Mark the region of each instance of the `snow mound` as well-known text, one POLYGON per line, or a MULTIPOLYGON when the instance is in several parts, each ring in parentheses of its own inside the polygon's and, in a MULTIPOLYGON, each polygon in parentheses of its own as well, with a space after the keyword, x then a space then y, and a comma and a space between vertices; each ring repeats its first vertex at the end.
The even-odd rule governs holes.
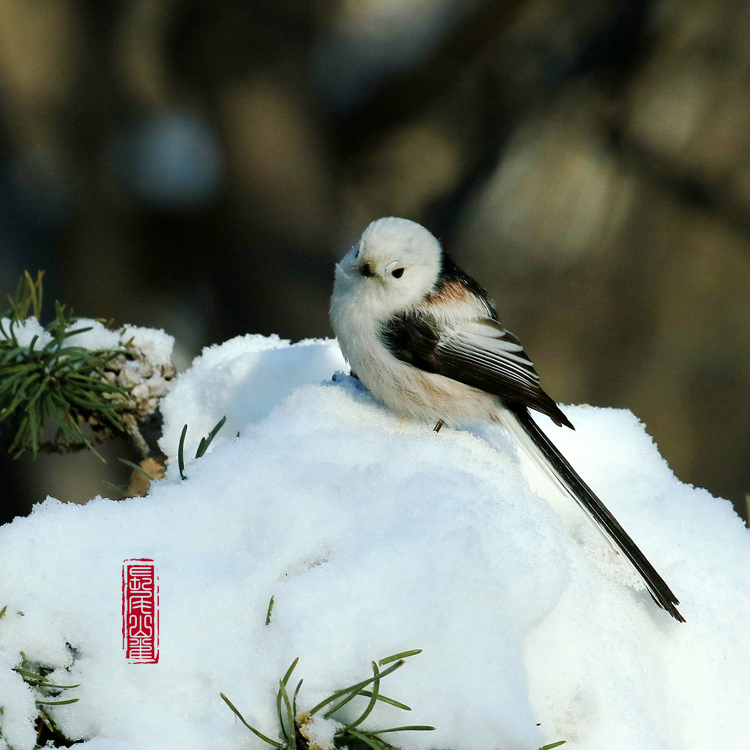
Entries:
MULTIPOLYGON (((677 594, 688 623, 679 625, 631 583, 626 570, 589 529, 554 512, 552 490, 530 475, 501 430, 486 425, 471 431, 441 430, 399 418, 380 405, 351 377, 333 373, 344 366, 335 342, 315 341, 292 346, 277 339, 247 336, 205 351, 164 401, 166 452, 173 457, 182 424, 190 425, 187 455, 224 414, 229 418, 208 455, 187 463, 184 483, 172 471, 147 497, 120 502, 98 498, 83 507, 46 499, 31 515, 0 528, 0 606, 9 605, 0 625, 0 731, 15 750, 32 750, 33 698, 12 669, 20 654, 57 668, 50 680, 82 686, 65 694, 81 701, 51 709, 67 736, 87 739, 86 750, 267 748, 238 722, 218 695, 224 692, 252 725, 276 738, 275 691, 290 662, 300 656, 294 679, 304 678, 297 705, 306 711, 331 692, 369 676, 371 660, 418 647, 424 650, 383 681, 382 692, 413 707, 410 713, 379 704, 362 728, 431 723, 437 731, 394 734, 388 740, 408 750, 532 749, 559 739, 580 750, 702 750, 707 747, 744 747, 750 734, 750 650, 745 646, 750 609, 750 536, 728 502, 681 483, 671 473, 642 426, 628 411, 566 407, 576 432, 543 426, 621 521, 677 594), (161 655, 158 665, 128 665, 121 650, 121 563, 130 558, 153 558, 160 580, 161 655), (271 595, 276 599, 271 624, 264 622, 271 595)), ((341 711, 340 722, 357 715, 363 704, 341 711)))
MULTIPOLYGON (((305 340, 295 345, 274 335, 270 337, 249 334, 205 349, 194 361, 190 369, 179 378, 160 407, 164 416, 163 435, 159 444, 169 458, 176 459, 182 427, 188 423, 189 429, 185 439, 185 456, 193 456, 201 438, 207 436, 224 415, 228 419, 212 445, 222 444, 269 414, 273 408, 300 386, 329 380, 334 372, 345 368, 346 364, 336 343, 329 340, 305 340)), ((171 471, 176 471, 176 461, 172 461, 171 471)))

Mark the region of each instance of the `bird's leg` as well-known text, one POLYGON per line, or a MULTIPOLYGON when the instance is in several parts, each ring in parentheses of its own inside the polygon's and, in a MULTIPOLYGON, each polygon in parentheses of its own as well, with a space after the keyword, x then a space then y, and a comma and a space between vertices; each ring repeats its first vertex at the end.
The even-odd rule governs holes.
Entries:
POLYGON ((444 426, 444 422, 440 419, 435 426, 434 428, 434 432, 439 433, 440 429, 444 426))

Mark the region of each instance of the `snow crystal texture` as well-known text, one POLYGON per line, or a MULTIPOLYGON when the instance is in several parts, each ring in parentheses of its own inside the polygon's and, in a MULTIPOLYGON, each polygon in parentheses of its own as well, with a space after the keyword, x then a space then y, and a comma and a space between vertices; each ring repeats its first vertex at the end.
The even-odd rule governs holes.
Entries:
MULTIPOLYGON (((68 736, 87 739, 86 750, 148 750, 268 747, 240 724, 218 695, 223 691, 254 727, 277 737, 275 697, 279 679, 295 657, 300 657, 294 680, 304 677, 298 707, 307 711, 330 692, 369 676, 371 660, 416 647, 424 650, 383 681, 382 692, 411 706, 410 713, 379 703, 362 728, 431 723, 437 731, 388 735, 401 749, 530 750, 563 739, 571 750, 699 750, 747 746, 750 735, 750 649, 746 647, 750 607, 750 536, 729 503, 676 480, 638 420, 628 411, 567 407, 575 432, 544 424, 545 429, 627 529, 678 595, 687 623, 680 625, 660 610, 575 510, 556 513, 559 497, 532 473, 499 427, 433 432, 431 426, 403 420, 373 399, 357 381, 335 370, 346 370, 335 342, 311 341, 292 346, 274 337, 245 336, 206 350, 166 397, 163 447, 174 463, 181 426, 189 424, 186 457, 223 415, 229 419, 205 457, 187 462, 185 482, 174 469, 143 498, 119 502, 99 498, 82 507, 47 499, 31 515, 0 528, 0 606, 9 606, 0 624, 0 730, 15 750, 33 748, 34 697, 12 668, 25 656, 58 668, 51 680, 81 686, 62 697, 79 697, 79 703, 50 709, 68 736), (160 580, 161 656, 158 665, 128 665, 122 652, 120 581, 123 559, 154 558, 160 580), (271 595, 276 599, 270 624, 264 622, 271 595)), ((335 718, 349 720, 365 705, 358 698, 335 718)))

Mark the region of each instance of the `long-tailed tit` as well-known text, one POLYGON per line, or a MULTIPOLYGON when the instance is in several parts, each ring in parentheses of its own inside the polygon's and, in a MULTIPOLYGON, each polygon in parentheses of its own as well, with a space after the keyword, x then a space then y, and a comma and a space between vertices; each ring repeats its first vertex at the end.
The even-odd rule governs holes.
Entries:
POLYGON ((678 621, 685 621, 676 607, 678 599, 615 518, 582 479, 531 417, 530 408, 548 416, 558 425, 574 428, 566 416, 541 388, 538 375, 517 337, 503 327, 487 292, 455 264, 428 230, 412 221, 390 217, 369 224, 357 245, 338 263, 330 310, 331 320, 343 354, 360 380, 374 395, 399 414, 442 425, 457 426, 484 419, 501 424, 512 435, 539 468, 568 495, 573 498, 638 572, 654 600, 678 621))

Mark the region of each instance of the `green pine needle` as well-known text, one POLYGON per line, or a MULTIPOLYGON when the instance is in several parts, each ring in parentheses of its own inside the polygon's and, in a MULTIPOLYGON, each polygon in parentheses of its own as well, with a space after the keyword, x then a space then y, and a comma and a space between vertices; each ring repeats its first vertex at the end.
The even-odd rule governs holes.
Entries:
POLYGON ((76 318, 57 302, 54 320, 44 328, 52 339, 41 347, 36 336, 28 346, 21 346, 16 335, 17 327, 31 315, 39 319, 43 296, 41 271, 35 281, 26 271, 15 296, 9 296, 10 308, 0 316, 6 318, 5 324, 0 323, 0 424, 7 423, 13 432, 8 451, 14 458, 30 451, 35 458, 42 446, 51 445, 59 449, 68 450, 86 447, 96 452, 90 438, 80 427, 94 423, 101 430, 125 431, 121 416, 129 394, 129 389, 118 387, 104 379, 104 367, 116 356, 128 353, 124 350, 88 350, 79 346, 68 346, 66 339, 89 328, 75 327, 76 318))
POLYGON ((288 724, 288 729, 285 733, 288 738, 288 746, 289 750, 295 750, 296 742, 296 725, 295 716, 293 712, 291 702, 288 695, 284 681, 280 681, 279 693, 283 699, 284 704, 286 708, 286 713, 288 724))
POLYGON ((178 448, 178 464, 181 480, 185 481, 187 478, 184 472, 185 467, 184 456, 184 445, 185 437, 187 432, 188 426, 186 423, 183 427, 180 437, 178 448))
POLYGON ((280 736, 284 738, 284 744, 274 741, 247 723, 240 713, 222 692, 221 697, 244 725, 265 742, 281 750, 307 750, 308 743, 300 729, 318 711, 329 704, 341 701, 323 715, 326 719, 356 697, 368 697, 369 701, 360 715, 348 724, 338 729, 334 736, 334 747, 340 749, 348 747, 354 750, 364 750, 363 746, 376 750, 396 750, 379 735, 383 733, 407 731, 433 731, 434 727, 423 725, 405 726, 363 731, 356 728, 368 718, 379 700, 405 710, 411 710, 406 705, 380 695, 380 685, 382 678, 404 665, 404 658, 416 654, 421 650, 412 650, 372 663, 373 676, 349 687, 336 691, 310 711, 297 716, 297 697, 303 681, 298 682, 291 701, 286 687, 300 658, 295 659, 279 683, 276 699, 277 716, 280 736), (397 662, 381 673, 377 665, 392 662, 395 658, 397 662), (370 684, 374 685, 371 691, 363 689, 370 684))
MULTIPOLYGON (((219 430, 223 427, 227 418, 225 415, 213 428, 207 437, 202 437, 199 443, 195 456, 196 459, 201 458, 205 453, 211 444, 219 430)), ((184 446, 188 425, 184 424, 178 446, 178 463, 180 476, 182 480, 188 479, 184 472, 185 467, 184 452, 184 446)))
MULTIPOLYGON (((72 705, 80 700, 76 698, 62 699, 63 691, 79 687, 79 685, 62 685, 53 683, 48 679, 48 675, 53 672, 53 668, 29 660, 24 653, 20 651, 22 660, 21 666, 14 667, 14 671, 18 673, 26 684, 34 691, 37 710, 37 721, 41 722, 53 736, 57 740, 63 745, 71 745, 71 741, 66 737, 46 707, 72 705)), ((0 616, 6 612, 5 606, 0 614, 0 616)))
POLYGON ((151 481, 155 481, 155 477, 152 476, 140 465, 123 458, 119 458, 118 460, 125 465, 138 472, 151 481))
POLYGON ((39 319, 41 313, 43 292, 42 285, 42 280, 44 275, 44 271, 37 271, 37 280, 33 280, 28 271, 24 271, 24 275, 19 282, 15 295, 8 295, 8 300, 10 304, 10 308, 8 317, 12 316, 16 320, 25 320, 30 314, 39 319))
POLYGON ((73 699, 71 699, 60 701, 36 701, 36 706, 51 705, 66 705, 78 702, 79 701, 78 697, 73 699))
POLYGON ((416 655, 422 652, 422 649, 415 649, 396 654, 383 659, 379 660, 378 664, 382 666, 397 660, 407 658, 411 656, 416 655))
MULTIPOLYGON (((403 710, 409 711, 413 710, 410 707, 404 704, 387 697, 381 694, 377 694, 377 700, 387 703, 403 710)), ((361 690, 359 694, 366 697, 372 697, 372 692, 365 690, 361 690)))
POLYGON ((428 725, 412 725, 410 726, 405 726, 373 730, 369 730, 367 734, 375 735, 392 732, 409 731, 435 731, 436 728, 428 725))
POLYGON ((221 697, 233 712, 247 728, 262 740, 271 745, 277 748, 283 749, 285 747, 280 743, 276 742, 260 732, 249 724, 244 718, 240 712, 224 694, 220 693, 221 697))
POLYGON ((380 684, 380 675, 377 665, 374 661, 372 665, 374 673, 374 681, 370 699, 363 713, 354 721, 345 726, 340 732, 344 733, 348 731, 362 723, 369 715, 372 711, 377 701, 380 684))
POLYGON ((374 750, 384 750, 384 747, 389 747, 378 740, 378 739, 357 731, 358 730, 350 730, 350 734, 354 737, 367 745, 374 750))
MULTIPOLYGON (((345 695, 349 696, 334 707, 324 714, 324 718, 329 718, 341 708, 359 694, 360 689, 374 682, 376 678, 370 678, 347 688, 336 692, 320 703, 309 712, 313 715, 324 706, 345 695)), ((405 662, 401 660, 378 675, 380 679, 389 674, 402 666, 405 662)))
POLYGON ((205 453, 211 444, 216 435, 226 422, 227 417, 223 416, 221 420, 216 424, 207 437, 201 439, 195 458, 201 458, 205 453))

